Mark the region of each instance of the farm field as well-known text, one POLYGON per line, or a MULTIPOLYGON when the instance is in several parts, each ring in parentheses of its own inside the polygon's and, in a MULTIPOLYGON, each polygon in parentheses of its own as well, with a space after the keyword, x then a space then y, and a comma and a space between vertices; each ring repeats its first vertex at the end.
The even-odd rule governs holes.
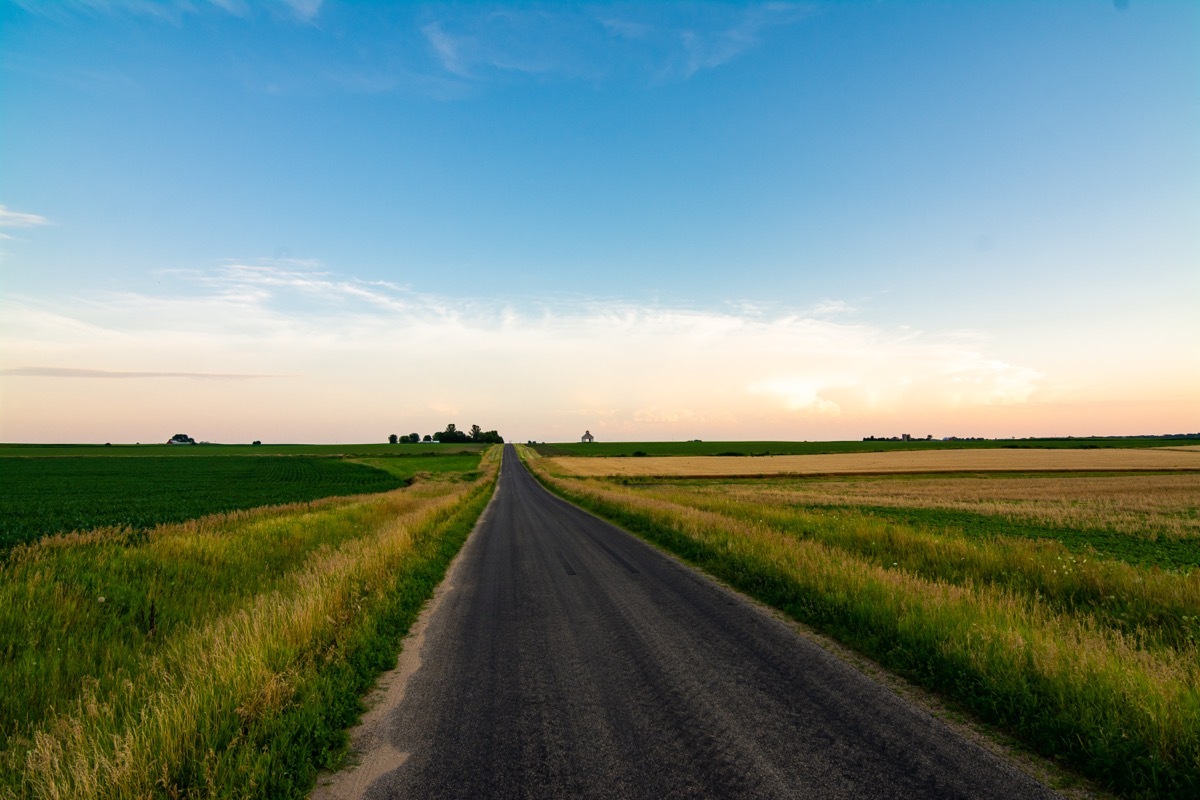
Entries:
POLYGON ((313 500, 321 497, 385 491, 401 486, 403 479, 372 467, 336 459, 308 458, 212 456, 186 459, 162 456, 134 458, 64 457, 52 458, 0 458, 0 482, 6 489, 0 496, 0 548, 6 548, 50 534, 112 526, 146 529, 162 523, 179 522, 203 515, 265 505, 313 500))
MULTIPOLYGON (((304 797, 320 768, 335 765, 345 745, 345 730, 361 711, 360 699, 380 672, 392 666, 401 639, 491 496, 500 452, 498 447, 458 467, 418 471, 412 483, 390 491, 244 510, 155 527, 137 536, 113 527, 45 539, 12 549, 0 565, 0 798, 39 797, 257 796, 304 797)), ((374 472, 395 483, 401 479, 363 465, 341 464, 374 472)))
POLYGON ((481 454, 477 451, 450 455, 430 454, 421 454, 409 456, 393 456, 353 458, 353 463, 368 466, 407 481, 417 476, 441 473, 458 473, 461 478, 475 478, 474 471, 479 469, 481 454))
POLYGON ((1026 471, 1059 471, 1200 470, 1200 446, 1127 449, 948 449, 927 451, 875 452, 747 457, 697 456, 651 456, 636 458, 557 456, 551 457, 562 471, 579 476, 676 476, 684 477, 790 474, 831 474, 1026 471))
POLYGON ((192 445, 136 444, 99 445, 85 444, 38 444, 0 443, 0 457, 102 456, 107 457, 181 456, 202 457, 237 455, 281 455, 351 457, 371 456, 375 457, 421 455, 448 455, 462 453, 479 453, 489 446, 479 444, 443 444, 432 443, 410 444, 369 443, 361 444, 266 444, 257 446, 248 444, 202 444, 192 445))
POLYGON ((929 440, 893 441, 889 440, 797 442, 793 441, 697 442, 647 442, 539 443, 529 447, 540 455, 553 456, 741 456, 794 455, 941 450, 1044 449, 1119 449, 1157 447, 1200 446, 1200 438, 1152 437, 1075 437, 1008 440, 929 440))
POLYGON ((0 458, 0 551, 44 535, 116 525, 142 531, 159 524, 180 522, 207 514, 395 489, 421 473, 470 472, 479 466, 479 451, 449 455, 421 454, 354 459, 315 456, 207 455, 182 457, 155 455, 134 457, 74 456, 0 458))
MULTIPOLYGON (((544 458, 522 447, 528 465, 549 488, 879 662, 1019 740, 1125 797, 1194 797, 1200 795, 1200 472, 1137 474, 1126 463, 1120 472, 987 473, 737 478, 666 476, 585 477, 573 473, 581 459, 544 458)), ((1088 451, 1064 456, 1137 455, 1135 451, 1088 451)), ((596 464, 653 462, 654 459, 590 459, 596 464)), ((959 457, 957 452, 910 454, 959 457)), ((1040 452, 998 451, 1018 457, 1040 452)))

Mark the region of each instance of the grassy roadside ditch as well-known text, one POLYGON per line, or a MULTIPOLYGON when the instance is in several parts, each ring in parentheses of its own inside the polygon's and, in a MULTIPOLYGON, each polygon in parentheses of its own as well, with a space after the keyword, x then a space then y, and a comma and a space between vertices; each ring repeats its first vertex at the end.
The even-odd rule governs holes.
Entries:
POLYGON ((393 665, 401 640, 492 495, 499 454, 484 456, 477 474, 436 474, 394 492, 211 517, 156 529, 131 541, 126 531, 110 529, 59 537, 15 549, 0 573, 0 798, 33 797, 303 797, 321 769, 335 766, 365 694, 379 673, 393 665))
POLYGON ((740 590, 823 631, 918 684, 937 691, 987 721, 1013 733, 1035 751, 1064 762, 1123 796, 1193 798, 1200 795, 1200 654, 1191 632, 1196 614, 1200 577, 1103 563, 1091 569, 1047 568, 1060 554, 1040 542, 1026 553, 998 540, 989 551, 977 550, 972 540, 936 542, 932 533, 864 516, 855 520, 802 512, 821 525, 790 525, 787 520, 747 509, 698 507, 685 496, 651 496, 635 487, 553 474, 543 459, 526 462, 550 490, 672 552, 740 590), (1112 593, 1128 588, 1149 618, 1123 626, 1094 611, 1088 598, 1075 598, 1068 588, 1076 579, 1081 587, 1108 581, 1109 612, 1121 604, 1112 593), (1177 619, 1175 632, 1157 634, 1153 607, 1177 619), (1157 575, 1167 575, 1139 600, 1136 587, 1157 575), (1057 588, 1059 598, 1048 597, 1040 586, 1057 588))

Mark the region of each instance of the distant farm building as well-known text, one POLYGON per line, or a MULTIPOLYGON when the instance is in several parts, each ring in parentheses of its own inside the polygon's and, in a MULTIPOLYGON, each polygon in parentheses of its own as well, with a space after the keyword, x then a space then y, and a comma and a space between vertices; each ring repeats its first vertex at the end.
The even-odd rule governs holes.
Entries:
POLYGON ((590 431, 586 431, 581 438, 581 442, 586 443, 591 443, 594 441, 594 437, 590 433, 590 431))

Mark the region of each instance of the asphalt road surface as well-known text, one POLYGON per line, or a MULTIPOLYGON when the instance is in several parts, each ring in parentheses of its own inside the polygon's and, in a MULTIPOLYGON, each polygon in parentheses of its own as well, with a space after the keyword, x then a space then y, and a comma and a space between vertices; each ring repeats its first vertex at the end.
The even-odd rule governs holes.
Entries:
POLYGON ((532 478, 507 445, 497 496, 461 555, 419 634, 409 641, 389 691, 356 736, 362 764, 323 782, 315 797, 396 798, 954 798, 1046 798, 1055 794, 853 669, 758 608, 628 534, 551 495, 532 478))

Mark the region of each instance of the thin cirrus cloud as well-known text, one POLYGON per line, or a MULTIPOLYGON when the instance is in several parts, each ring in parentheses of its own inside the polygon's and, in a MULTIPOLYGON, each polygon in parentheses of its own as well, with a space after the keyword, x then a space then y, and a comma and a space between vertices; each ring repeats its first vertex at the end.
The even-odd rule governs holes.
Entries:
POLYGON ((436 8, 421 27, 429 51, 443 70, 458 78, 476 81, 511 75, 599 80, 623 73, 650 77, 655 80, 688 79, 700 71, 719 67, 758 45, 771 29, 793 24, 811 15, 810 6, 784 3, 729 5, 708 3, 696 6, 685 28, 652 6, 537 6, 517 8, 481 7, 436 8))
POLYGON ((29 228, 50 225, 50 220, 38 214, 10 210, 4 205, 0 205, 0 227, 13 228, 29 228))
MULTIPOLYGON (((459 97, 489 83, 517 80, 658 83, 688 80, 697 74, 727 64, 766 42, 771 31, 801 22, 814 12, 811 5, 770 2, 746 4, 701 3, 690 6, 685 25, 675 9, 648 4, 532 4, 513 7, 494 4, 437 4, 413 7, 397 5, 386 14, 414 22, 412 46, 387 36, 363 38, 351 48, 325 47, 281 71, 247 53, 239 60, 238 79, 257 92, 282 93, 311 90, 315 85, 353 93, 417 92, 443 99, 459 97)), ((177 27, 206 14, 241 20, 277 19, 319 27, 328 16, 365 14, 365 6, 343 4, 330 15, 323 0, 276 0, 260 3, 245 0, 137 0, 17 0, 28 12, 65 21, 76 17, 133 15, 152 18, 177 27)))
POLYGON ((121 379, 158 378, 180 378, 210 380, 240 380, 276 377, 272 375, 236 374, 224 373, 124 371, 77 368, 43 367, 0 368, 0 375, 19 377, 76 378, 121 379))
MULTIPOLYGON (((272 424, 293 426, 291 436, 305 439, 305 425, 352 399, 354 414, 307 436, 356 437, 355 424, 379 426, 399 417, 422 429, 443 426, 450 409, 470 409, 482 419, 542 438, 574 437, 580 424, 602 427, 607 437, 656 438, 708 430, 713 435, 819 438, 850 430, 890 430, 891 420, 909 417, 959 419, 985 408, 1020 406, 1036 396, 1039 373, 995 357, 977 335, 926 333, 834 319, 827 313, 770 313, 746 307, 729 310, 661 307, 589 300, 553 305, 466 301, 412 292, 392 283, 364 281, 295 263, 251 263, 175 275, 179 290, 170 296, 123 293, 47 301, 6 300, 0 327, 0 349, 11 366, 4 370, 7 436, 18 440, 45 427, 35 419, 51 394, 61 412, 70 378, 206 378, 237 382, 241 405, 274 408, 272 424), (243 380, 286 375, 276 382, 243 380)), ((153 408, 178 408, 190 401, 185 381, 153 381, 162 399, 153 408)), ((213 417, 204 436, 222 440, 222 425, 236 427, 236 420, 213 417)), ((146 381, 114 381, 138 394, 146 381)), ((121 401, 113 394, 111 414, 120 415, 121 401)))
POLYGON ((192 0, 15 0, 17 5, 29 12, 54 17, 72 13, 96 14, 126 13, 155 17, 176 22, 186 15, 200 13, 208 8, 241 17, 249 16, 257 6, 273 6, 284 11, 290 16, 305 22, 313 21, 321 11, 323 0, 275 0, 266 4, 249 0, 209 0, 197 3, 192 0))
MULTIPOLYGON (((32 213, 13 211, 0 204, 0 228, 31 228, 45 226, 51 224, 50 220, 40 215, 32 213)), ((15 237, 0 230, 0 240, 14 240, 15 237)))

